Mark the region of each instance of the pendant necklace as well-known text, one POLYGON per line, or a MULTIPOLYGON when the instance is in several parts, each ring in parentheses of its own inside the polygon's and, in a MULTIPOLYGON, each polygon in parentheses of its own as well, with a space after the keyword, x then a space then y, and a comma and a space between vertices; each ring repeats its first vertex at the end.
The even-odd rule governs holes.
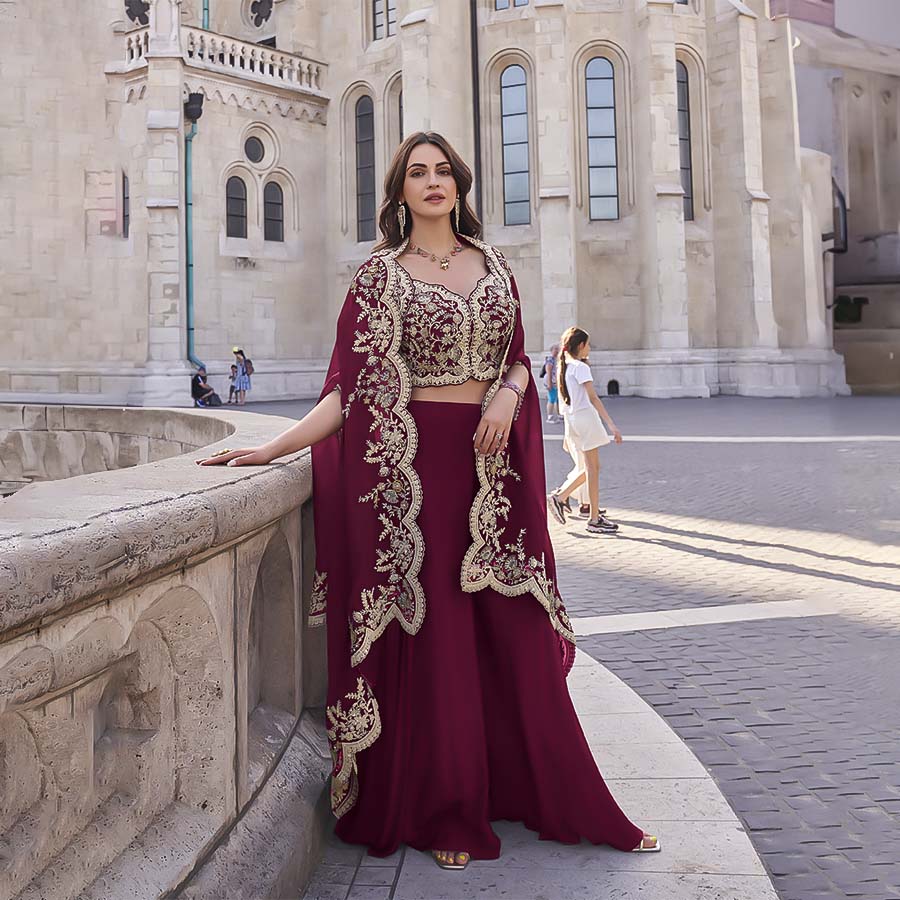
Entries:
POLYGON ((434 253, 425 250, 415 245, 410 241, 408 249, 416 254, 425 258, 429 258, 433 262, 439 262, 441 270, 445 270, 449 269, 451 257, 454 257, 464 249, 459 242, 456 242, 451 250, 445 255, 441 257, 434 253))

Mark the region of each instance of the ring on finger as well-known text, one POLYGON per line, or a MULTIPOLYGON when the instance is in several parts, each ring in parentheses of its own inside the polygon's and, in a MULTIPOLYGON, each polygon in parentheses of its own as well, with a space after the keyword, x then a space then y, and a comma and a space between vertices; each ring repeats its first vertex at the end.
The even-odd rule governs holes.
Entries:
POLYGON ((233 451, 229 448, 224 448, 211 454, 210 458, 213 458, 225 455, 233 451))

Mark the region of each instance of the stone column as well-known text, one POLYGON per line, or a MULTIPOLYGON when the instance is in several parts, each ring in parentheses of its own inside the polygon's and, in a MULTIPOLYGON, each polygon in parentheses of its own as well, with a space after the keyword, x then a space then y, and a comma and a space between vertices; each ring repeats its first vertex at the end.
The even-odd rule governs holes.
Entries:
POLYGON ((398 28, 401 45, 403 80, 403 109, 404 131, 407 135, 417 130, 433 130, 442 133, 468 162, 474 159, 474 144, 472 124, 472 106, 469 4, 463 0, 408 0, 398 5, 398 28))
POLYGON ((775 348, 778 343, 773 309, 768 197, 764 190, 757 37, 757 15, 740 0, 712 0, 708 5, 709 82, 716 248, 716 280, 719 348, 775 348))
POLYGON ((689 347, 685 237, 682 190, 680 179, 677 109, 677 89, 673 0, 637 0, 638 16, 636 35, 635 88, 636 176, 638 187, 637 203, 641 224, 641 288, 645 349, 683 350, 689 347))
POLYGON ((183 265, 185 236, 182 206, 183 184, 183 68, 179 26, 180 0, 151 0, 146 102, 147 116, 147 136, 145 145, 147 226, 147 278, 148 324, 147 374, 142 402, 147 405, 178 403, 184 406, 188 397, 186 376, 191 370, 186 361, 185 284, 183 265))
POLYGON ((543 347, 547 348, 557 340, 564 329, 578 320, 576 290, 572 212, 570 195, 573 164, 570 158, 571 142, 562 137, 570 130, 571 114, 570 68, 565 26, 565 3, 561 0, 534 0, 539 14, 536 23, 536 66, 538 81, 535 87, 537 139, 539 146, 538 192, 543 316, 543 347))

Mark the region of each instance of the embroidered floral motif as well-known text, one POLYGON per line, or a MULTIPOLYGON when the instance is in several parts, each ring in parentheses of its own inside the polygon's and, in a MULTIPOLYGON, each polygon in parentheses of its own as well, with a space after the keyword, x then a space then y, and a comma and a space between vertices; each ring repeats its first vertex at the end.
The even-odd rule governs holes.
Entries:
POLYGON ((350 623, 352 666, 358 665, 390 622, 395 618, 408 633, 417 634, 425 616, 425 596, 418 578, 424 554, 424 541, 415 520, 422 503, 421 484, 413 466, 418 440, 414 421, 407 408, 412 389, 409 372, 400 353, 401 313, 395 295, 397 288, 396 265, 389 268, 384 262, 390 255, 372 257, 358 273, 354 286, 361 328, 355 332, 353 350, 367 357, 348 401, 349 415, 361 404, 372 417, 363 460, 377 468, 379 481, 359 502, 373 504, 380 526, 374 571, 387 575, 387 582, 361 591, 362 608, 354 611, 350 623))
POLYGON ((354 806, 358 796, 358 771, 356 755, 373 744, 381 733, 381 722, 378 704, 371 687, 364 677, 358 677, 356 691, 352 691, 334 705, 326 708, 327 734, 330 745, 333 763, 331 791, 331 802, 334 815, 340 817, 354 806))
POLYGON ((404 268, 400 267, 410 296, 403 313, 403 334, 400 351, 407 363, 414 387, 462 384, 469 379, 490 380, 499 376, 499 363, 514 325, 515 304, 502 287, 502 280, 489 263, 489 272, 479 280, 469 297, 465 298, 443 286, 414 280, 404 268))
POLYGON ((553 581, 548 575, 543 554, 539 560, 525 548, 526 528, 508 540, 504 524, 509 518, 511 502, 504 492, 505 481, 521 481, 521 476, 511 467, 508 450, 500 454, 477 457, 476 466, 480 488, 470 512, 470 528, 473 540, 464 558, 461 573, 461 586, 464 591, 473 593, 488 586, 507 596, 517 596, 527 592, 532 593, 548 613, 554 628, 563 638, 574 643, 575 636, 567 613, 553 581))
POLYGON ((315 571, 314 580, 311 595, 308 619, 308 627, 314 627, 325 624, 326 619, 327 575, 326 572, 315 571))

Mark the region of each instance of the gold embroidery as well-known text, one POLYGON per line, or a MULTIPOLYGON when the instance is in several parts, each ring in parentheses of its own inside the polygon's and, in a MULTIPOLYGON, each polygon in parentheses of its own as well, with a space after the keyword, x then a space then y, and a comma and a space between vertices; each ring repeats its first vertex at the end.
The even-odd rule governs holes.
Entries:
POLYGON ((357 689, 344 697, 345 709, 340 701, 326 709, 327 723, 327 734, 331 749, 333 763, 331 793, 331 804, 334 815, 340 817, 354 806, 358 796, 358 771, 356 755, 373 744, 381 733, 381 722, 378 704, 370 685, 363 677, 358 677, 357 689))
POLYGON ((400 319, 402 303, 398 304, 393 293, 397 290, 396 265, 386 265, 400 249, 372 257, 361 269, 354 284, 360 322, 365 321, 366 328, 355 333, 353 351, 367 355, 348 403, 361 403, 371 413, 370 438, 367 442, 363 460, 377 467, 379 482, 358 501, 373 503, 381 528, 376 549, 375 572, 387 574, 387 582, 361 591, 362 608, 354 611, 350 623, 352 667, 359 664, 390 622, 395 618, 408 633, 416 635, 425 617, 425 595, 418 578, 424 555, 424 542, 416 520, 422 501, 421 484, 413 465, 418 443, 415 423, 407 408, 412 389, 409 372, 399 350, 402 333, 400 319))
POLYGON ((439 386, 465 383, 468 379, 491 380, 499 375, 498 363, 514 325, 514 302, 499 286, 503 282, 488 262, 488 273, 479 280, 469 297, 465 298, 442 285, 416 280, 400 265, 411 298, 404 308, 401 352, 407 363, 414 387, 439 386))
POLYGON ((311 594, 308 618, 308 627, 316 627, 324 624, 326 620, 327 576, 325 572, 315 571, 314 580, 311 594))
MULTIPOLYGON (((517 596, 529 592, 538 600, 547 612, 554 628, 562 637, 574 643, 575 637, 569 618, 553 581, 548 574, 544 557, 537 558, 525 549, 526 530, 522 528, 513 540, 506 539, 504 522, 508 521, 512 503, 504 492, 504 479, 520 482, 521 476, 512 468, 508 449, 502 453, 488 456, 474 454, 479 490, 470 510, 470 531, 473 540, 465 555, 461 569, 461 588, 470 593, 489 587, 507 596, 517 596)), ((473 241, 491 259, 495 258, 498 269, 503 275, 509 302, 515 310, 515 299, 512 292, 511 273, 504 257, 493 248, 473 241)), ((485 395, 481 409, 486 409, 500 387, 499 377, 485 395)), ((510 332, 500 369, 504 371, 512 336, 510 332)))
POLYGON ((473 540, 464 558, 461 570, 461 584, 463 591, 471 593, 489 587, 507 596, 518 596, 529 591, 540 602, 550 617, 554 630, 574 644, 575 637, 569 618, 553 581, 548 575, 543 554, 539 560, 525 549, 526 530, 522 528, 512 541, 505 540, 505 522, 509 517, 511 502, 504 492, 504 478, 520 482, 521 476, 511 467, 507 450, 502 453, 486 456, 477 454, 476 467, 480 487, 470 511, 470 529, 473 540))

